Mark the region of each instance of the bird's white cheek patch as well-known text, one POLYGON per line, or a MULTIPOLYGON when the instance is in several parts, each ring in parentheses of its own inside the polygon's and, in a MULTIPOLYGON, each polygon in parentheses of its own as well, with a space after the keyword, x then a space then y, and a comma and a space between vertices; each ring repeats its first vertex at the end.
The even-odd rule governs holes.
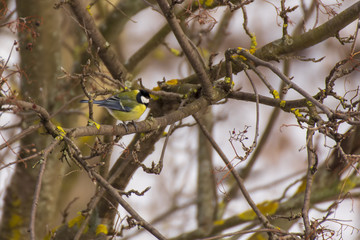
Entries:
POLYGON ((141 96, 141 102, 145 104, 149 103, 149 99, 143 96, 141 96))

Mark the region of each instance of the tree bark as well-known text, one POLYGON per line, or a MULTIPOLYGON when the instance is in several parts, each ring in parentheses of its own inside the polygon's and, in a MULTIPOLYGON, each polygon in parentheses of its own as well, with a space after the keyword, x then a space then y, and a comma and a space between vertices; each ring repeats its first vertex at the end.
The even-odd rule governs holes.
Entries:
MULTIPOLYGON (((16 0, 18 15, 21 23, 26 21, 26 28, 19 30, 19 40, 22 76, 20 86, 22 98, 45 107, 51 113, 54 109, 58 108, 56 98, 59 91, 57 87, 58 81, 57 79, 61 63, 60 40, 60 17, 59 12, 53 9, 53 1, 48 1, 30 0, 26 1, 16 0)), ((6 190, 5 201, 3 211, 2 222, 0 228, 0 239, 29 239, 29 231, 30 215, 36 182, 40 167, 39 158, 30 162, 17 164, 13 175, 9 185, 6 190)), ((36 227, 35 234, 38 239, 43 238, 50 229, 54 218, 62 174, 65 164, 61 164, 53 155, 48 160, 47 165, 43 179, 40 197, 38 204, 36 218, 36 227)), ((21 147, 19 160, 45 148, 49 144, 51 139, 36 132, 22 139, 20 143, 21 147)), ((29 115, 25 117, 25 122, 32 123, 37 117, 29 115)))

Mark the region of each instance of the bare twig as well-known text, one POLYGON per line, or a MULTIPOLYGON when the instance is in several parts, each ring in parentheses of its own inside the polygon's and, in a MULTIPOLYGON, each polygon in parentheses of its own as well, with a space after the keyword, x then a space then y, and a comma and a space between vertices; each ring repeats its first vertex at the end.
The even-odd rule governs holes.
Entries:
MULTIPOLYGON (((165 155, 165 151, 169 140, 169 138, 173 131, 175 126, 175 121, 170 127, 164 143, 161 153, 160 159, 158 164, 160 169, 159 168, 160 172, 163 166, 163 160, 165 155)), ((182 101, 179 107, 179 109, 182 108, 186 101, 182 101)))
MULTIPOLYGON (((18 155, 19 160, 14 161, 4 165, 0 167, 0 171, 12 165, 20 163, 24 163, 25 167, 26 166, 26 162, 35 158, 43 154, 41 153, 43 152, 38 152, 28 157, 24 158, 20 158, 20 155, 16 153, 17 157, 18 155)), ((9 149, 12 151, 14 151, 11 148, 9 149)))
POLYGON ((273 94, 275 89, 266 78, 266 76, 259 71, 256 67, 250 64, 249 66, 251 70, 255 72, 260 79, 266 86, 269 90, 270 93, 273 94))
POLYGON ((181 47, 198 77, 203 89, 203 93, 206 98, 211 101, 213 100, 213 90, 212 85, 206 72, 205 65, 202 59, 195 46, 191 42, 185 34, 182 29, 175 15, 170 6, 166 0, 157 0, 158 3, 171 28, 181 47))
POLYGON ((244 22, 243 23, 243 28, 245 31, 245 32, 250 38, 253 37, 251 32, 250 31, 248 27, 248 21, 247 12, 245 6, 246 5, 242 5, 241 7, 243 15, 244 22))
POLYGON ((257 90, 255 85, 251 78, 246 69, 244 69, 244 71, 246 75, 250 82, 254 92, 256 100, 256 121, 255 134, 254 138, 253 143, 250 148, 250 153, 255 148, 257 144, 257 140, 259 135, 259 120, 260 116, 259 107, 259 98, 257 90))
POLYGON ((145 193, 150 190, 150 187, 146 187, 143 191, 140 192, 136 190, 132 189, 128 191, 121 191, 121 190, 119 191, 120 195, 125 195, 126 197, 130 197, 132 193, 133 194, 134 194, 138 196, 144 196, 145 193))
POLYGON ((7 140, 2 144, 0 146, 0 150, 6 147, 9 147, 11 144, 28 135, 39 129, 42 125, 43 124, 35 124, 37 125, 33 125, 26 129, 21 132, 20 133, 13 136, 7 140))
POLYGON ((76 202, 79 198, 80 197, 76 197, 68 203, 65 208, 62 212, 61 215, 62 213, 62 224, 65 224, 66 222, 66 220, 69 215, 69 210, 72 204, 76 202))
POLYGON ((90 170, 91 174, 104 189, 115 199, 132 217, 138 221, 139 225, 145 228, 146 230, 157 238, 161 240, 166 240, 166 238, 156 229, 138 214, 121 196, 118 192, 118 190, 113 187, 99 174, 93 170, 90 170))
POLYGON ((230 161, 229 161, 224 153, 211 136, 205 127, 200 123, 198 118, 194 115, 193 116, 194 118, 199 125, 200 128, 209 141, 212 145, 213 147, 222 159, 229 170, 235 179, 243 195, 247 201, 250 206, 256 214, 259 219, 264 226, 264 227, 269 228, 276 228, 270 224, 268 220, 261 212, 252 199, 250 195, 246 189, 242 178, 239 175, 232 165, 230 161))
POLYGON ((69 137, 64 136, 64 140, 69 144, 73 151, 72 155, 78 162, 87 172, 91 178, 97 181, 101 186, 101 187, 105 189, 107 193, 111 195, 129 214, 137 221, 139 225, 143 227, 149 232, 156 237, 161 240, 166 240, 166 238, 156 229, 138 214, 122 197, 119 193, 117 189, 115 188, 106 180, 98 173, 92 168, 91 169, 83 159, 81 152, 73 141, 69 137))
MULTIPOLYGON (((172 206, 164 212, 152 219, 150 223, 153 225, 167 218, 178 211, 184 210, 184 209, 189 207, 195 204, 196 203, 195 199, 190 201, 183 204, 179 205, 174 201, 172 206)), ((145 229, 140 229, 140 230, 123 238, 123 240, 126 240, 133 239, 133 237, 141 233, 145 229)))
POLYGON ((79 240, 85 229, 86 228, 91 216, 91 215, 97 204, 98 203, 105 192, 105 190, 106 189, 102 188, 98 190, 91 199, 86 210, 85 218, 79 228, 73 240, 79 240))
MULTIPOLYGON (((289 100, 285 102, 285 106, 284 107, 280 107, 281 99, 276 99, 268 97, 262 95, 258 95, 260 104, 281 108, 283 109, 281 110, 287 111, 289 112, 291 108, 296 108, 305 107, 308 105, 306 104, 307 100, 305 99, 289 100)), ((256 98, 255 94, 251 93, 238 91, 239 92, 230 92, 228 96, 226 97, 239 100, 249 101, 252 102, 256 102, 256 98)))
POLYGON ((265 229, 259 229, 243 230, 225 234, 219 235, 212 237, 198 239, 201 240, 211 240, 222 239, 226 237, 234 236, 239 235, 243 235, 253 233, 266 233, 271 232, 286 236, 287 235, 291 236, 292 237, 288 239, 301 239, 293 234, 283 234, 285 233, 277 229, 267 228, 263 228, 265 229))
POLYGON ((60 140, 56 139, 47 147, 47 148, 42 151, 43 156, 41 160, 39 160, 41 165, 38 177, 34 194, 33 202, 31 210, 29 227, 30 237, 31 240, 36 240, 35 230, 36 214, 37 207, 42 183, 42 179, 45 171, 46 165, 47 160, 48 156, 55 147, 55 146, 59 144, 60 140))
POLYGON ((93 121, 94 121, 93 112, 93 97, 88 91, 86 88, 85 83, 86 80, 84 76, 81 79, 80 84, 81 82, 82 89, 88 99, 89 99, 88 104, 89 112, 88 110, 89 114, 89 119, 93 121))
POLYGON ((244 56, 248 59, 254 62, 255 64, 267 67, 268 68, 272 71, 278 76, 280 77, 280 79, 290 86, 292 88, 303 96, 316 106, 320 108, 327 115, 329 119, 332 119, 333 115, 333 114, 329 108, 315 99, 307 92, 299 86, 294 82, 292 81, 277 68, 277 67, 270 63, 262 60, 249 53, 242 49, 243 50, 240 50, 239 54, 244 56))

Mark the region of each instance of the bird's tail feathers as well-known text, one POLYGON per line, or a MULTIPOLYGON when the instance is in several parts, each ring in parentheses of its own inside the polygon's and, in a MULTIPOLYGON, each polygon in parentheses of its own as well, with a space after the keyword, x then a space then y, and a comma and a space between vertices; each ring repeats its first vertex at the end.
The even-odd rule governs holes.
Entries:
MULTIPOLYGON (((93 104, 100 104, 100 105, 104 103, 104 100, 93 100, 93 102, 92 100, 93 104)), ((87 103, 90 101, 88 100, 80 100, 80 103, 87 103)))

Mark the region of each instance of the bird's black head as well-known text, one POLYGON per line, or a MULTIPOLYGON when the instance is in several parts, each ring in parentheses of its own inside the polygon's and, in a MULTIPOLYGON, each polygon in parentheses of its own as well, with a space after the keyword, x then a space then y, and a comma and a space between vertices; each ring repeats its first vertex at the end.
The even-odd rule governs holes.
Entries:
POLYGON ((148 92, 144 90, 141 89, 137 95, 136 98, 138 102, 143 104, 147 106, 149 104, 150 96, 148 92))

